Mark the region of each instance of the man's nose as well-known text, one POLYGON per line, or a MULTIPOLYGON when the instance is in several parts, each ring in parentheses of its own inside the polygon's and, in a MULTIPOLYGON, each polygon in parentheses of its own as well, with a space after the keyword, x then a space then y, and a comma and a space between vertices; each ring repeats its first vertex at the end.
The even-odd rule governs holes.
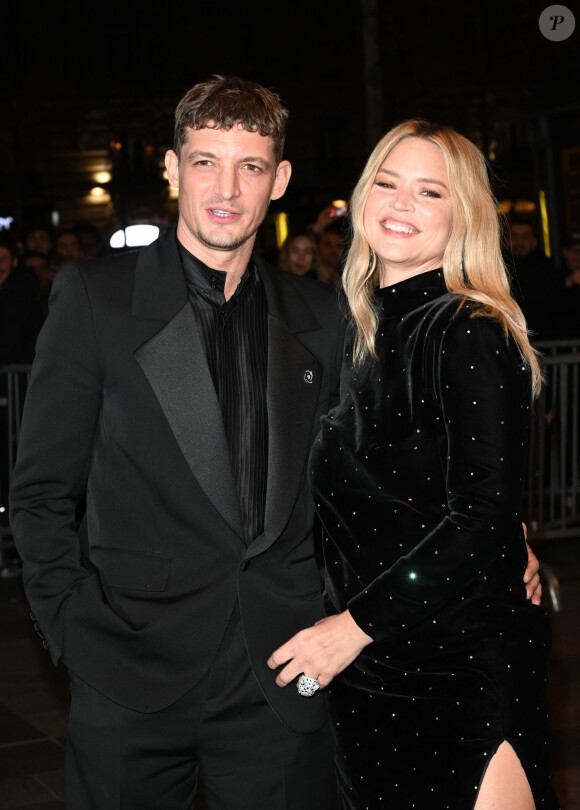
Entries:
POLYGON ((235 197, 239 194, 239 179, 235 167, 231 166, 221 166, 217 174, 216 181, 216 191, 223 199, 231 199, 235 197))

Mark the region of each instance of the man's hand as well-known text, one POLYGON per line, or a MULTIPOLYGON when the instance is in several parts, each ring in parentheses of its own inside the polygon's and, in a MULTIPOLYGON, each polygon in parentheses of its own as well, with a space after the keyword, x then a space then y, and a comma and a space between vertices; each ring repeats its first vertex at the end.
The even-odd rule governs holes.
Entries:
POLYGON ((319 237, 328 225, 335 221, 335 218, 332 213, 333 209, 331 204, 320 211, 316 221, 307 227, 311 230, 319 237))
POLYGON ((274 652, 268 661, 268 665, 272 670, 285 665, 276 678, 276 683, 283 688, 295 680, 302 673, 310 677, 316 678, 322 688, 328 685, 334 677, 354 661, 364 647, 374 640, 361 630, 348 611, 322 619, 313 626, 299 632, 274 652))

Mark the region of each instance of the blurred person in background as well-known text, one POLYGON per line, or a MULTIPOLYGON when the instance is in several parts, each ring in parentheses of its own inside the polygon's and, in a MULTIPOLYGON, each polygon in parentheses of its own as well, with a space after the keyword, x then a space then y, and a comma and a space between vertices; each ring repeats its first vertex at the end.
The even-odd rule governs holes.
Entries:
POLYGON ((577 339, 580 335, 580 233, 574 233, 567 236, 562 250, 563 260, 562 274, 565 304, 560 333, 561 339, 577 339))
POLYGON ((18 260, 16 246, 9 236, 0 236, 0 365, 31 362, 34 356, 34 348, 38 327, 38 312, 35 300, 36 283, 32 275, 19 272, 17 268, 18 260))
MULTIPOLYGON (((9 234, 0 233, 0 368, 17 364, 29 364, 33 359, 36 338, 40 324, 35 298, 37 283, 33 272, 21 270, 18 266, 16 245, 9 234)), ((8 384, 8 376, 3 373, 0 376, 0 502, 3 508, 7 506, 8 494, 8 482, 10 478, 8 442, 13 443, 11 432, 14 426, 8 422, 9 404, 14 405, 8 384)), ((17 575, 21 572, 17 553, 11 548, 1 548, 0 553, 0 576, 17 575)), ((1 514, 2 522, 8 517, 8 509, 1 514)))
POLYGON ((52 283, 55 273, 50 267, 48 255, 39 251, 33 250, 28 250, 20 255, 18 261, 19 266, 23 268, 27 268, 34 273, 40 283, 45 282, 52 283))
POLYGON ((564 244, 562 252, 565 261, 564 268, 565 284, 568 288, 575 285, 580 287, 580 233, 575 233, 568 236, 564 244))
POLYGON ((16 265, 17 261, 16 248, 12 241, 7 237, 0 233, 0 288, 8 278, 16 265))
POLYGON ((289 234, 281 247, 278 258, 278 267, 283 270, 301 276, 317 279, 316 265, 317 251, 317 244, 315 236, 308 230, 294 232, 289 234))
POLYGON ((47 226, 35 225, 30 225, 26 231, 24 241, 24 251, 36 251, 49 256, 53 248, 54 240, 52 229, 47 226))
POLYGON ((514 217, 509 220, 504 258, 514 297, 523 311, 534 342, 556 339, 560 336, 563 301, 563 288, 555 265, 546 255, 538 243, 537 226, 533 220, 522 217, 514 217))
POLYGON ((332 283, 339 287, 342 268, 342 261, 347 241, 349 228, 348 221, 348 206, 345 200, 335 200, 333 203, 321 210, 315 222, 307 226, 317 237, 317 274, 318 280, 327 283, 332 283))
POLYGON ((104 240, 100 229, 95 225, 88 221, 80 221, 74 225, 73 229, 78 239, 84 258, 96 258, 102 256, 106 253, 104 240))
POLYGON ((328 283, 339 285, 342 268, 342 264, 348 229, 348 225, 345 219, 341 218, 334 221, 321 232, 318 238, 317 253, 317 272, 319 280, 328 283))
POLYGON ((56 266, 50 264, 49 256, 41 252, 33 250, 28 250, 21 255, 19 259, 19 267, 34 273, 36 280, 36 293, 35 295, 38 306, 39 317, 42 324, 48 312, 48 304, 53 281, 57 270, 56 266))
POLYGON ((63 228, 57 233, 55 241, 55 254, 53 262, 57 267, 67 261, 77 261, 84 258, 84 254, 79 237, 73 228, 63 228))

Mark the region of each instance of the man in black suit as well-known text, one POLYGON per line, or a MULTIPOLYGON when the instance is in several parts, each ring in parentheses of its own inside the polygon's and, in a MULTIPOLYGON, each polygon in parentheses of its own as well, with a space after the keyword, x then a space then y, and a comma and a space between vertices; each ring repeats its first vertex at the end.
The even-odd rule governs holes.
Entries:
POLYGON ((11 516, 28 598, 54 663, 62 660, 70 673, 72 700, 67 742, 67 806, 73 810, 191 810, 199 772, 208 810, 323 810, 332 806, 330 735, 322 698, 278 688, 266 661, 275 648, 322 616, 319 576, 312 538, 313 510, 306 483, 306 462, 320 419, 336 399, 344 327, 333 288, 273 270, 252 249, 270 200, 283 196, 292 168, 282 157, 286 115, 275 93, 243 80, 216 77, 189 90, 176 109, 175 147, 166 154, 168 177, 181 193, 178 225, 142 252, 65 264, 57 274, 28 392, 12 493, 11 516), (86 497, 86 512, 77 526, 78 504, 86 497))

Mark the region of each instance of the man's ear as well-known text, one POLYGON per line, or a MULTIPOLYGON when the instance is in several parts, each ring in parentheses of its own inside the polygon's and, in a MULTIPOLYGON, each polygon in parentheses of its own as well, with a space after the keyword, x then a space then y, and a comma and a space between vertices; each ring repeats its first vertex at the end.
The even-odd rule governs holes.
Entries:
POLYGON ((176 154, 173 150, 167 150, 165 157, 165 164, 167 172, 168 180, 171 186, 175 188, 179 188, 179 160, 176 154))
POLYGON ((282 160, 277 166, 275 179, 270 198, 271 200, 275 200, 281 198, 285 192, 290 180, 292 170, 290 162, 286 160, 282 160))

